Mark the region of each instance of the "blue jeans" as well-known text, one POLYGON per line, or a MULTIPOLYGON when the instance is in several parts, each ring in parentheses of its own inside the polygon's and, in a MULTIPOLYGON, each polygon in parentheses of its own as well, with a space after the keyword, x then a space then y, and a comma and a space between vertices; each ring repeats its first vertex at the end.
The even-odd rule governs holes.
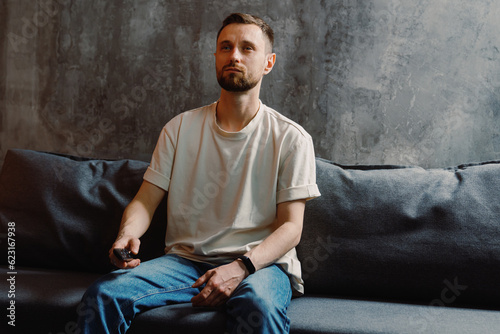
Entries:
MULTIPOLYGON (((179 303, 189 303, 192 297, 198 294, 202 288, 192 289, 191 285, 208 270, 215 267, 211 265, 188 260, 175 255, 165 255, 159 258, 145 262, 132 270, 117 270, 104 276, 95 282, 86 292, 77 310, 79 317, 78 324, 82 334, 117 333, 125 333, 130 326, 133 319, 138 313, 157 307, 179 303)), ((232 334, 241 333, 289 333, 289 327, 290 321, 286 314, 291 298, 292 293, 288 275, 277 265, 272 265, 249 276, 240 284, 226 304, 227 322, 227 332, 232 334)))

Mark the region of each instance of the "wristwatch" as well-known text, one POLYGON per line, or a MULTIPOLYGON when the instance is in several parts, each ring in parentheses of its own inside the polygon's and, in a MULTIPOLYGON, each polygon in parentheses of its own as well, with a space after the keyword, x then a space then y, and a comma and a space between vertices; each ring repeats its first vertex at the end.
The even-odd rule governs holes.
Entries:
POLYGON ((249 272, 249 274, 251 274, 255 273, 256 270, 253 264, 250 259, 246 256, 243 255, 243 256, 238 257, 243 263, 249 272))

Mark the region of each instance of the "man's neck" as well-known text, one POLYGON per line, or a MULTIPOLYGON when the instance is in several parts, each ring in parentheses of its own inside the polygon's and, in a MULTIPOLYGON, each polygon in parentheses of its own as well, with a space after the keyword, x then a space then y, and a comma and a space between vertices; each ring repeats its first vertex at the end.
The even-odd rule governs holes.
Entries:
POLYGON ((258 111, 260 106, 259 95, 259 89, 253 89, 247 92, 239 93, 229 92, 222 89, 221 94, 217 107, 217 124, 224 130, 230 132, 237 132, 241 130, 254 118, 258 111))

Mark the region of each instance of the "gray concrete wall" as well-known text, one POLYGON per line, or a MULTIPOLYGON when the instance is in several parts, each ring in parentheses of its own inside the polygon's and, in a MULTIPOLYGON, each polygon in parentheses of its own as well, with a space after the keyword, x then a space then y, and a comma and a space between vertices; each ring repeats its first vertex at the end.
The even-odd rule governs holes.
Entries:
POLYGON ((215 80, 213 55, 216 33, 223 18, 233 11, 251 12, 266 19, 276 32, 277 67, 265 79, 261 96, 263 102, 302 124, 313 135, 317 155, 344 164, 416 164, 425 167, 449 166, 465 162, 500 159, 500 1, 422 0, 418 1, 390 0, 357 1, 349 0, 287 0, 283 1, 245 0, 228 1, 200 0, 175 1, 171 0, 3 0, 0 5, 0 157, 10 148, 24 148, 106 158, 132 158, 148 160, 162 126, 175 115, 185 110, 213 102, 218 98, 219 88, 215 80))

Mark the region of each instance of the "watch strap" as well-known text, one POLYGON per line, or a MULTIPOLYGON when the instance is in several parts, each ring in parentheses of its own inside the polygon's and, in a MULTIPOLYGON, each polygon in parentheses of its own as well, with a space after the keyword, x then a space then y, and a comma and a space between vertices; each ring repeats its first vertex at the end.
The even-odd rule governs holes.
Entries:
POLYGON ((255 267, 249 257, 243 255, 243 256, 238 257, 243 263, 249 272, 249 274, 251 274, 255 273, 256 270, 255 267))

